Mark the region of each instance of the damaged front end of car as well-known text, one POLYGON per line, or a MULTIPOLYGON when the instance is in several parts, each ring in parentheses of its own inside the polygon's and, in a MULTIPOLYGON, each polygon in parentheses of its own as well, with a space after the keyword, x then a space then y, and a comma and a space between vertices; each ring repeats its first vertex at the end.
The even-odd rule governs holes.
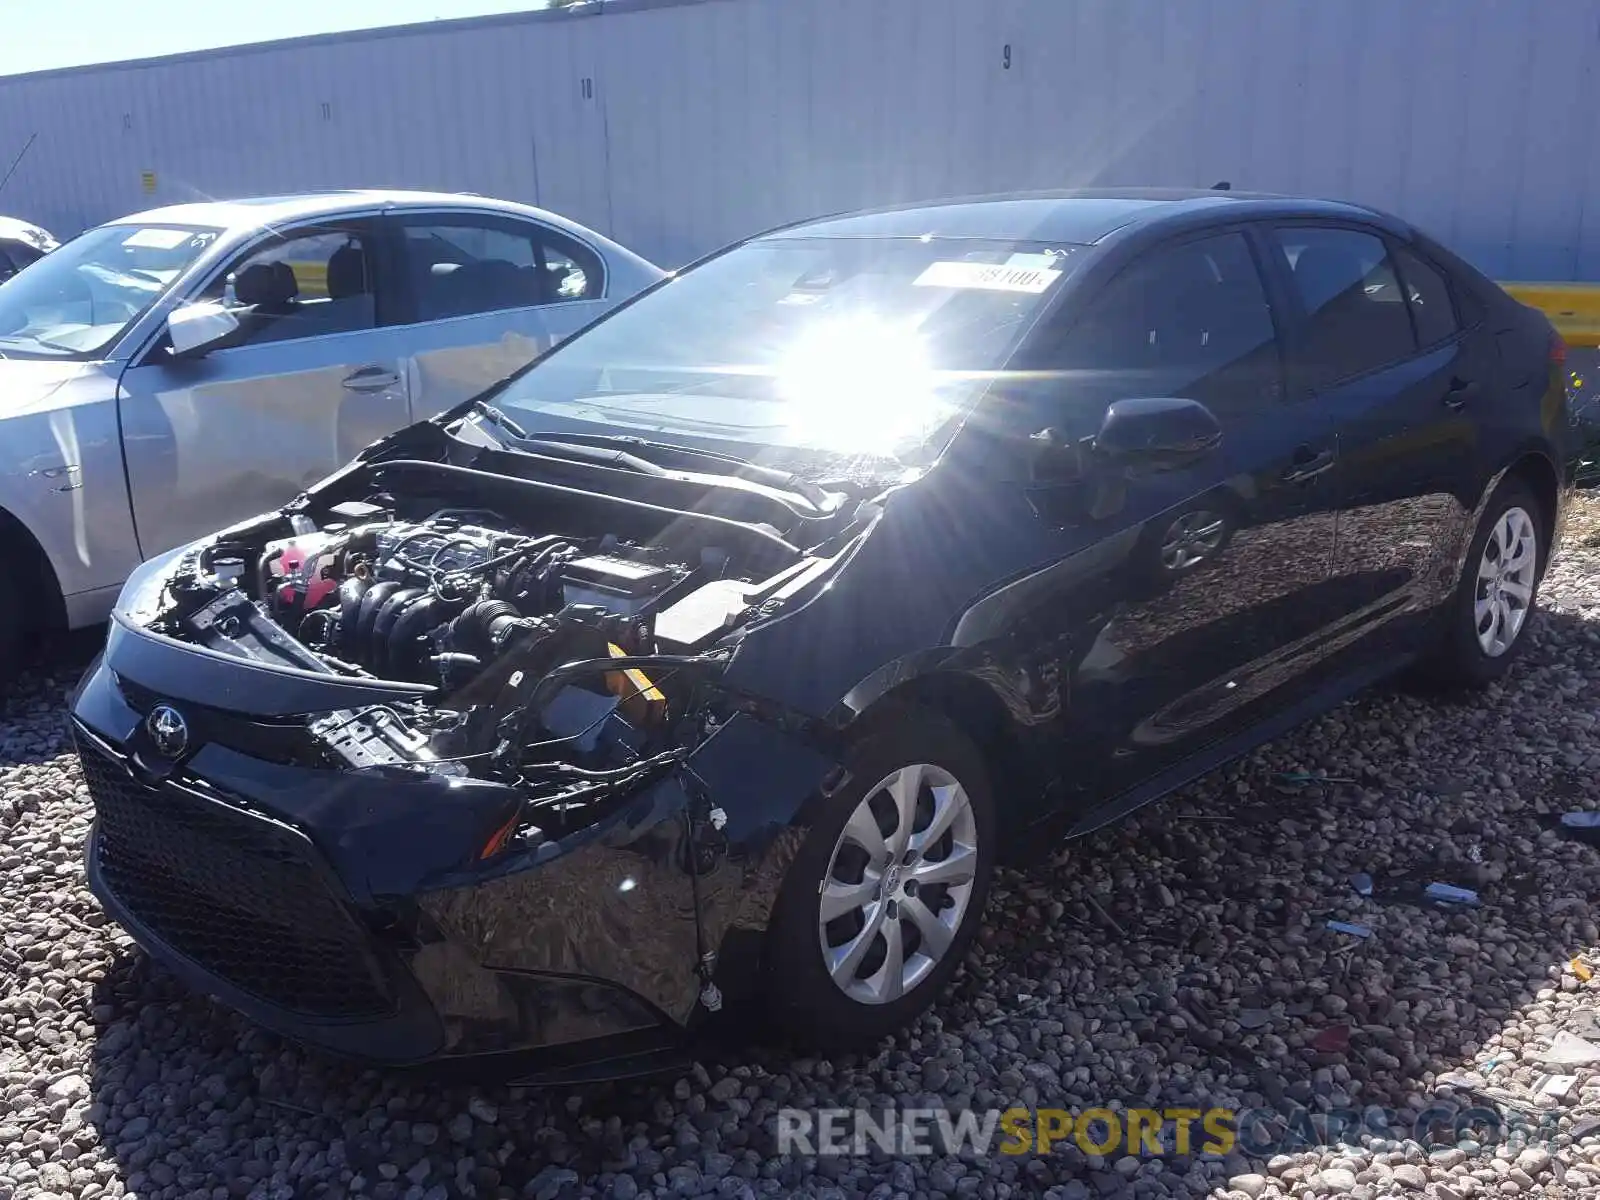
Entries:
POLYGON ((127 583, 103 653, 75 694, 72 727, 98 817, 87 855, 91 885, 109 912, 180 977, 273 1029, 335 1052, 384 1063, 505 1064, 511 1078, 551 1081, 652 1069, 731 994, 747 994, 767 913, 802 832, 806 807, 838 782, 837 751, 806 719, 730 687, 723 677, 745 638, 818 592, 871 529, 871 505, 815 522, 805 542, 775 526, 453 464, 400 442, 364 457, 279 511, 148 563, 127 583))

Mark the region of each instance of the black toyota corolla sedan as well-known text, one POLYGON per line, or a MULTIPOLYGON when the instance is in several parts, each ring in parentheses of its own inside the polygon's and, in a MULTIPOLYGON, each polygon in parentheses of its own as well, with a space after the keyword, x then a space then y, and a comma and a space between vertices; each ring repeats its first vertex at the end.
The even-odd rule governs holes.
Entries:
POLYGON ((147 563, 126 585, 103 653, 75 694, 73 728, 97 813, 88 877, 107 910, 172 971, 264 1024, 333 1051, 390 1064, 438 1062, 544 1080, 648 1068, 719 1011, 748 1012, 814 1044, 858 1043, 897 1029, 933 1001, 964 955, 1001 856, 1100 827, 1404 666, 1460 686, 1496 680, 1521 650, 1568 489, 1563 347, 1547 322, 1405 222, 1361 207, 1212 191, 989 198, 863 213, 782 229, 729 248, 650 290, 462 408, 390 436, 283 508, 147 563))

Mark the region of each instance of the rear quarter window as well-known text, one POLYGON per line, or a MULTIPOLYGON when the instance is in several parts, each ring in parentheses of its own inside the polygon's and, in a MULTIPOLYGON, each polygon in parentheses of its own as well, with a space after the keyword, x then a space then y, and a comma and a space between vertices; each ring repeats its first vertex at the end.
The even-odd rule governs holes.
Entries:
POLYGON ((1403 246, 1395 248, 1394 256, 1415 326, 1419 346, 1426 349, 1454 336, 1459 330, 1452 290, 1445 275, 1435 266, 1403 246))

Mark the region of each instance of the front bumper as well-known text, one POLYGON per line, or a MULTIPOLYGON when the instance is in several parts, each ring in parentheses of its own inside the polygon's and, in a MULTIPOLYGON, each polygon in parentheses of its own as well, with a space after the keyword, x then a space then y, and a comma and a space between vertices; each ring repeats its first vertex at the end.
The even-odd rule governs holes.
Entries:
MULTIPOLYGON (((86 854, 89 885, 106 909, 148 952, 190 985, 286 1036, 337 1054, 389 1065, 457 1065, 475 1076, 542 1082, 618 1076, 657 1068, 673 1056, 702 1019, 703 956, 760 931, 801 832, 796 818, 833 763, 754 721, 733 721, 691 756, 692 777, 731 817, 719 831, 691 819, 691 800, 677 776, 626 797, 597 823, 559 840, 483 862, 476 855, 504 813, 499 785, 422 775, 401 778, 293 765, 229 745, 232 714, 186 696, 187 671, 119 677, 115 638, 104 661, 93 664, 74 697, 72 728, 97 816, 86 854), (158 700, 189 715, 197 744, 176 763, 152 754, 144 717, 158 700), (763 779, 759 803, 730 795, 763 779)), ((718 975, 724 991, 748 993, 748 983, 718 975)))
POLYGON ((395 1066, 502 1054, 513 1072, 534 1073, 610 1061, 626 1073, 631 1059, 658 1054, 679 1041, 679 1027, 619 984, 582 976, 489 969, 465 945, 417 935, 429 893, 410 898, 418 905, 417 921, 406 929, 405 902, 364 910, 326 866, 312 841, 290 826, 216 793, 197 778, 148 782, 108 743, 76 720, 72 728, 97 815, 89 840, 86 866, 90 888, 105 908, 149 953, 189 985, 269 1028, 332 1053, 395 1066))

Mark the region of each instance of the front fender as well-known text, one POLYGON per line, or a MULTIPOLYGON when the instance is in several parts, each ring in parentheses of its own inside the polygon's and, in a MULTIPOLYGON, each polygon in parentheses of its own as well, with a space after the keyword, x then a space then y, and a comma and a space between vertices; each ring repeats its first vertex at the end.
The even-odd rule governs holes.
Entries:
MULTIPOLYGON (((42 548, 64 597, 116 587, 140 560, 130 507, 115 405, 115 364, 86 365, 83 371, 55 390, 44 404, 0 418, 0 505, 42 548)), ((0 387, 6 372, 0 370, 0 387)))

